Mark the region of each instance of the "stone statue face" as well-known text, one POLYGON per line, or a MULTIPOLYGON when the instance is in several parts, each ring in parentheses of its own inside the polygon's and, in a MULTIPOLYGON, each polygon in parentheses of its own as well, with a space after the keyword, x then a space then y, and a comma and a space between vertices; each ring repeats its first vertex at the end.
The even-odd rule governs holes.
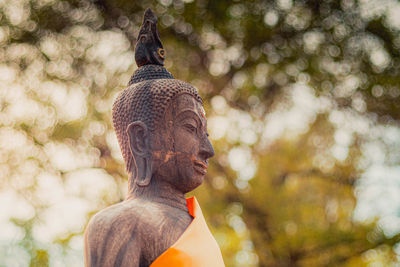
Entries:
POLYGON ((191 191, 201 184, 207 171, 208 165, 208 159, 214 155, 214 150, 208 138, 206 118, 202 104, 189 94, 182 94, 172 100, 167 108, 165 116, 165 130, 156 131, 153 146, 153 158, 155 166, 153 168, 156 179, 162 179, 167 182, 170 183, 180 191, 185 193, 191 191))

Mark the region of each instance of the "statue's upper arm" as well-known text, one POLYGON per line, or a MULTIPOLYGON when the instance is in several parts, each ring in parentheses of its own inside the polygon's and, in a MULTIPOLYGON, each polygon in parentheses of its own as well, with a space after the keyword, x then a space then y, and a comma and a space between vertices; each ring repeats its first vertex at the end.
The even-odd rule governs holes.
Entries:
POLYGON ((98 214, 89 223, 85 232, 85 267, 92 267, 127 266, 134 267, 139 266, 141 253, 139 235, 134 230, 136 227, 131 223, 127 223, 125 219, 120 217, 114 220, 110 220, 98 214))

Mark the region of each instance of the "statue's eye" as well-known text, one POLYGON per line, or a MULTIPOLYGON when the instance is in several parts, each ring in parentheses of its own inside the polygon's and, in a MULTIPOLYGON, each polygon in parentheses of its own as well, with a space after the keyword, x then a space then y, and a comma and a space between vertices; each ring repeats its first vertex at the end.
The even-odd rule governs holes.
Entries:
POLYGON ((191 124, 185 124, 184 127, 191 133, 195 133, 196 131, 196 127, 191 124))

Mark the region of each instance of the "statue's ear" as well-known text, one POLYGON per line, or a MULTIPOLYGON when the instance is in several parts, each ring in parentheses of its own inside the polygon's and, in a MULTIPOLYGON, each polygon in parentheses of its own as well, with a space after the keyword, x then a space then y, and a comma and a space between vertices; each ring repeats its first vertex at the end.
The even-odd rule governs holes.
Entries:
POLYGON ((149 140, 148 129, 146 125, 142 122, 140 121, 136 121, 129 124, 126 131, 129 138, 129 142, 130 150, 133 156, 135 156, 144 157, 149 151, 149 140))
POLYGON ((152 174, 151 160, 150 141, 149 133, 147 126, 143 122, 139 121, 135 121, 128 125, 126 132, 129 138, 129 145, 131 153, 135 160, 137 170, 136 173, 136 184, 140 186, 146 186, 150 183, 152 174))

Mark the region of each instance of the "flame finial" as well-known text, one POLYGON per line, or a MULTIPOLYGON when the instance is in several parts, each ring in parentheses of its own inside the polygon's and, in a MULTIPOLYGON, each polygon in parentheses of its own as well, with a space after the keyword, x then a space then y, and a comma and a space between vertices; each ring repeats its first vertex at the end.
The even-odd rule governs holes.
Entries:
POLYGON ((147 8, 144 14, 142 26, 141 26, 137 40, 135 48, 135 60, 138 67, 151 64, 159 65, 164 66, 165 53, 159 35, 157 27, 157 18, 151 9, 147 8))

